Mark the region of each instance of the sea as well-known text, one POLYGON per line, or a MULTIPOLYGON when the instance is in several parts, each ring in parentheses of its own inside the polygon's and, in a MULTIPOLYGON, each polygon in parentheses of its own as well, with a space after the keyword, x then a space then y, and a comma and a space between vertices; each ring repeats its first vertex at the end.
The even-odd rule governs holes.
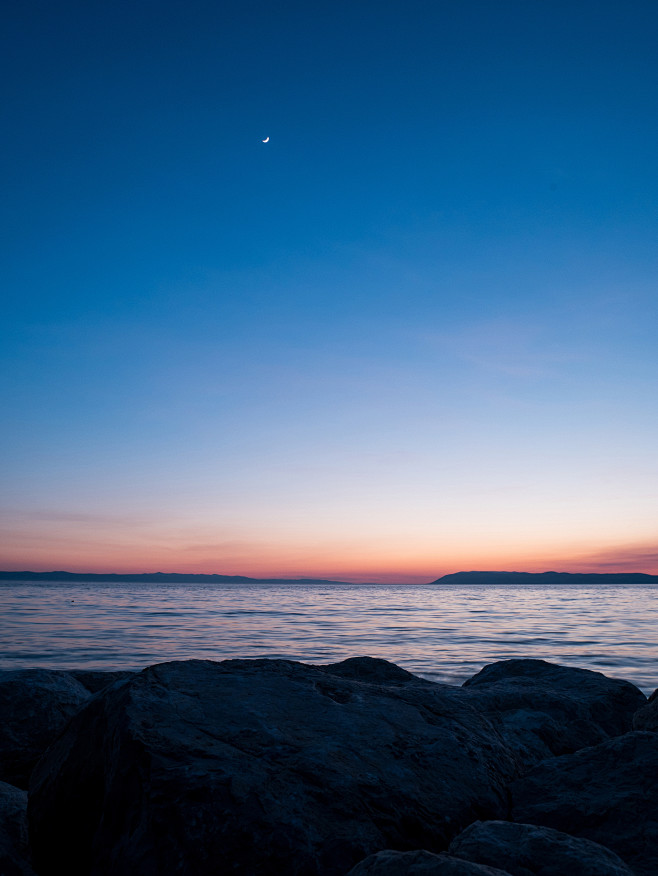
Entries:
POLYGON ((534 658, 599 671, 611 677, 628 679, 649 695, 658 685, 658 584, 623 585, 461 585, 282 583, 187 583, 93 582, 81 580, 73 582, 0 581, 0 670, 39 667, 55 669, 140 669, 155 663, 192 658, 219 660, 230 658, 282 658, 322 665, 364 655, 385 659, 429 680, 459 685, 489 663, 510 658, 534 658))

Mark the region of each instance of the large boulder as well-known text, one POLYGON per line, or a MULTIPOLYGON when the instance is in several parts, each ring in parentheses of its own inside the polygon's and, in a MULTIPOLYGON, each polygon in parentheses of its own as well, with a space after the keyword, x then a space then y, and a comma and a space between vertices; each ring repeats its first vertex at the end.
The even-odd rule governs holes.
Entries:
POLYGON ((4 782, 0 782, 0 875, 5 876, 34 876, 29 862, 27 816, 27 792, 4 782))
POLYGON ((638 730, 645 730, 658 732, 658 690, 655 690, 649 698, 646 704, 639 708, 633 717, 633 729, 638 730))
POLYGON ((655 778, 658 773, 658 734, 645 731, 635 731, 572 754, 543 761, 535 767, 523 778, 510 785, 513 804, 512 814, 515 821, 542 825, 595 841, 615 851, 638 876, 654 876, 658 871, 658 785, 655 778))
POLYGON ((281 660, 182 661, 153 666, 98 693, 70 724, 33 773, 28 810, 35 869, 43 876, 65 871, 72 876, 168 876, 175 873, 217 874, 218 863, 233 874, 342 875, 361 859, 382 848, 442 850, 473 819, 505 817, 508 809, 507 784, 514 774, 514 760, 488 720, 446 686, 420 680, 385 662, 363 658, 323 668, 281 660))
POLYGON ((423 850, 403 852, 385 850, 369 856, 350 870, 348 876, 510 876, 509 872, 443 854, 436 854, 423 850))
POLYGON ((504 866, 511 876, 634 876, 633 872, 615 853, 599 844, 587 839, 577 837, 545 827, 501 821, 478 822, 474 823, 453 840, 449 848, 449 855, 490 866, 504 866))
POLYGON ((527 768, 547 757, 569 753, 630 731, 634 712, 647 701, 645 695, 629 682, 610 678, 590 670, 566 667, 534 659, 512 659, 488 665, 464 684, 463 689, 473 704, 488 716, 508 743, 517 751, 523 768, 527 768))
POLYGON ((33 766, 46 749, 90 696, 89 691, 66 672, 41 669, 0 671, 0 714, 2 718, 0 725, 0 779, 26 790, 33 766))

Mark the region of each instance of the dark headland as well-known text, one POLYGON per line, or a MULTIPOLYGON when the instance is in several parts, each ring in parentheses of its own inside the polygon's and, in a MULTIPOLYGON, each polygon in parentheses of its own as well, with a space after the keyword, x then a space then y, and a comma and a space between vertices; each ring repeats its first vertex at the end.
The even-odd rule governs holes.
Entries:
MULTIPOLYGON (((24 571, 0 571, 0 580, 66 582, 84 581, 89 582, 195 583, 233 583, 256 584, 260 583, 293 584, 348 584, 353 582, 311 578, 255 578, 244 576, 215 574, 183 573, 83 573, 63 571, 42 572, 24 571)), ((643 573, 573 573, 549 571, 541 573, 496 571, 463 571, 446 575, 427 583, 439 585, 539 585, 571 584, 581 585, 658 583, 658 575, 643 573)))
POLYGON ((544 585, 567 584, 586 585, 609 584, 631 584, 658 583, 658 575, 642 573, 573 573, 549 571, 540 573, 497 571, 469 571, 445 575, 430 583, 435 584, 504 585, 544 585))

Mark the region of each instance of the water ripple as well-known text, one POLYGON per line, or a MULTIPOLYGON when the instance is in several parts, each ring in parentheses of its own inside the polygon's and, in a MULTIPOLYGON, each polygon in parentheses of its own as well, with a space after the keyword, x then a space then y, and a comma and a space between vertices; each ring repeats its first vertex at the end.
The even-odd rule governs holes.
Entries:
POLYGON ((385 658, 434 681, 459 684, 489 662, 516 657, 534 657, 594 669, 631 680, 648 694, 658 683, 658 586, 485 586, 289 585, 95 583, 0 582, 0 669, 42 666, 53 668, 141 668, 151 663, 187 658, 280 657, 321 664, 364 654, 385 658))

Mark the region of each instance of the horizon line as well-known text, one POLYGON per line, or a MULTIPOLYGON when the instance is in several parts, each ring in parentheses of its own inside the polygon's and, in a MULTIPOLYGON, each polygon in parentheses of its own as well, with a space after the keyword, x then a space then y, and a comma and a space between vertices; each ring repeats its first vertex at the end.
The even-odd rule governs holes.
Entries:
MULTIPOLYGON (((326 583, 330 584, 383 585, 413 583, 409 580, 405 583, 403 575, 398 582, 376 580, 356 581, 337 578, 317 577, 311 575, 293 576, 253 576, 212 572, 88 572, 75 572, 64 570, 37 571, 23 569, 19 570, 0 570, 0 578, 7 580, 26 576, 42 580, 63 576, 76 579, 131 579, 135 578, 218 579, 231 580, 235 582, 292 583, 326 583)), ((434 584, 447 578, 451 579, 460 576, 519 576, 537 578, 545 576, 553 576, 561 578, 614 579, 619 580, 623 578, 642 579, 658 579, 658 574, 647 572, 624 572, 619 570, 612 572, 581 572, 549 570, 534 572, 514 570, 464 570, 446 573, 423 583, 434 584)))

